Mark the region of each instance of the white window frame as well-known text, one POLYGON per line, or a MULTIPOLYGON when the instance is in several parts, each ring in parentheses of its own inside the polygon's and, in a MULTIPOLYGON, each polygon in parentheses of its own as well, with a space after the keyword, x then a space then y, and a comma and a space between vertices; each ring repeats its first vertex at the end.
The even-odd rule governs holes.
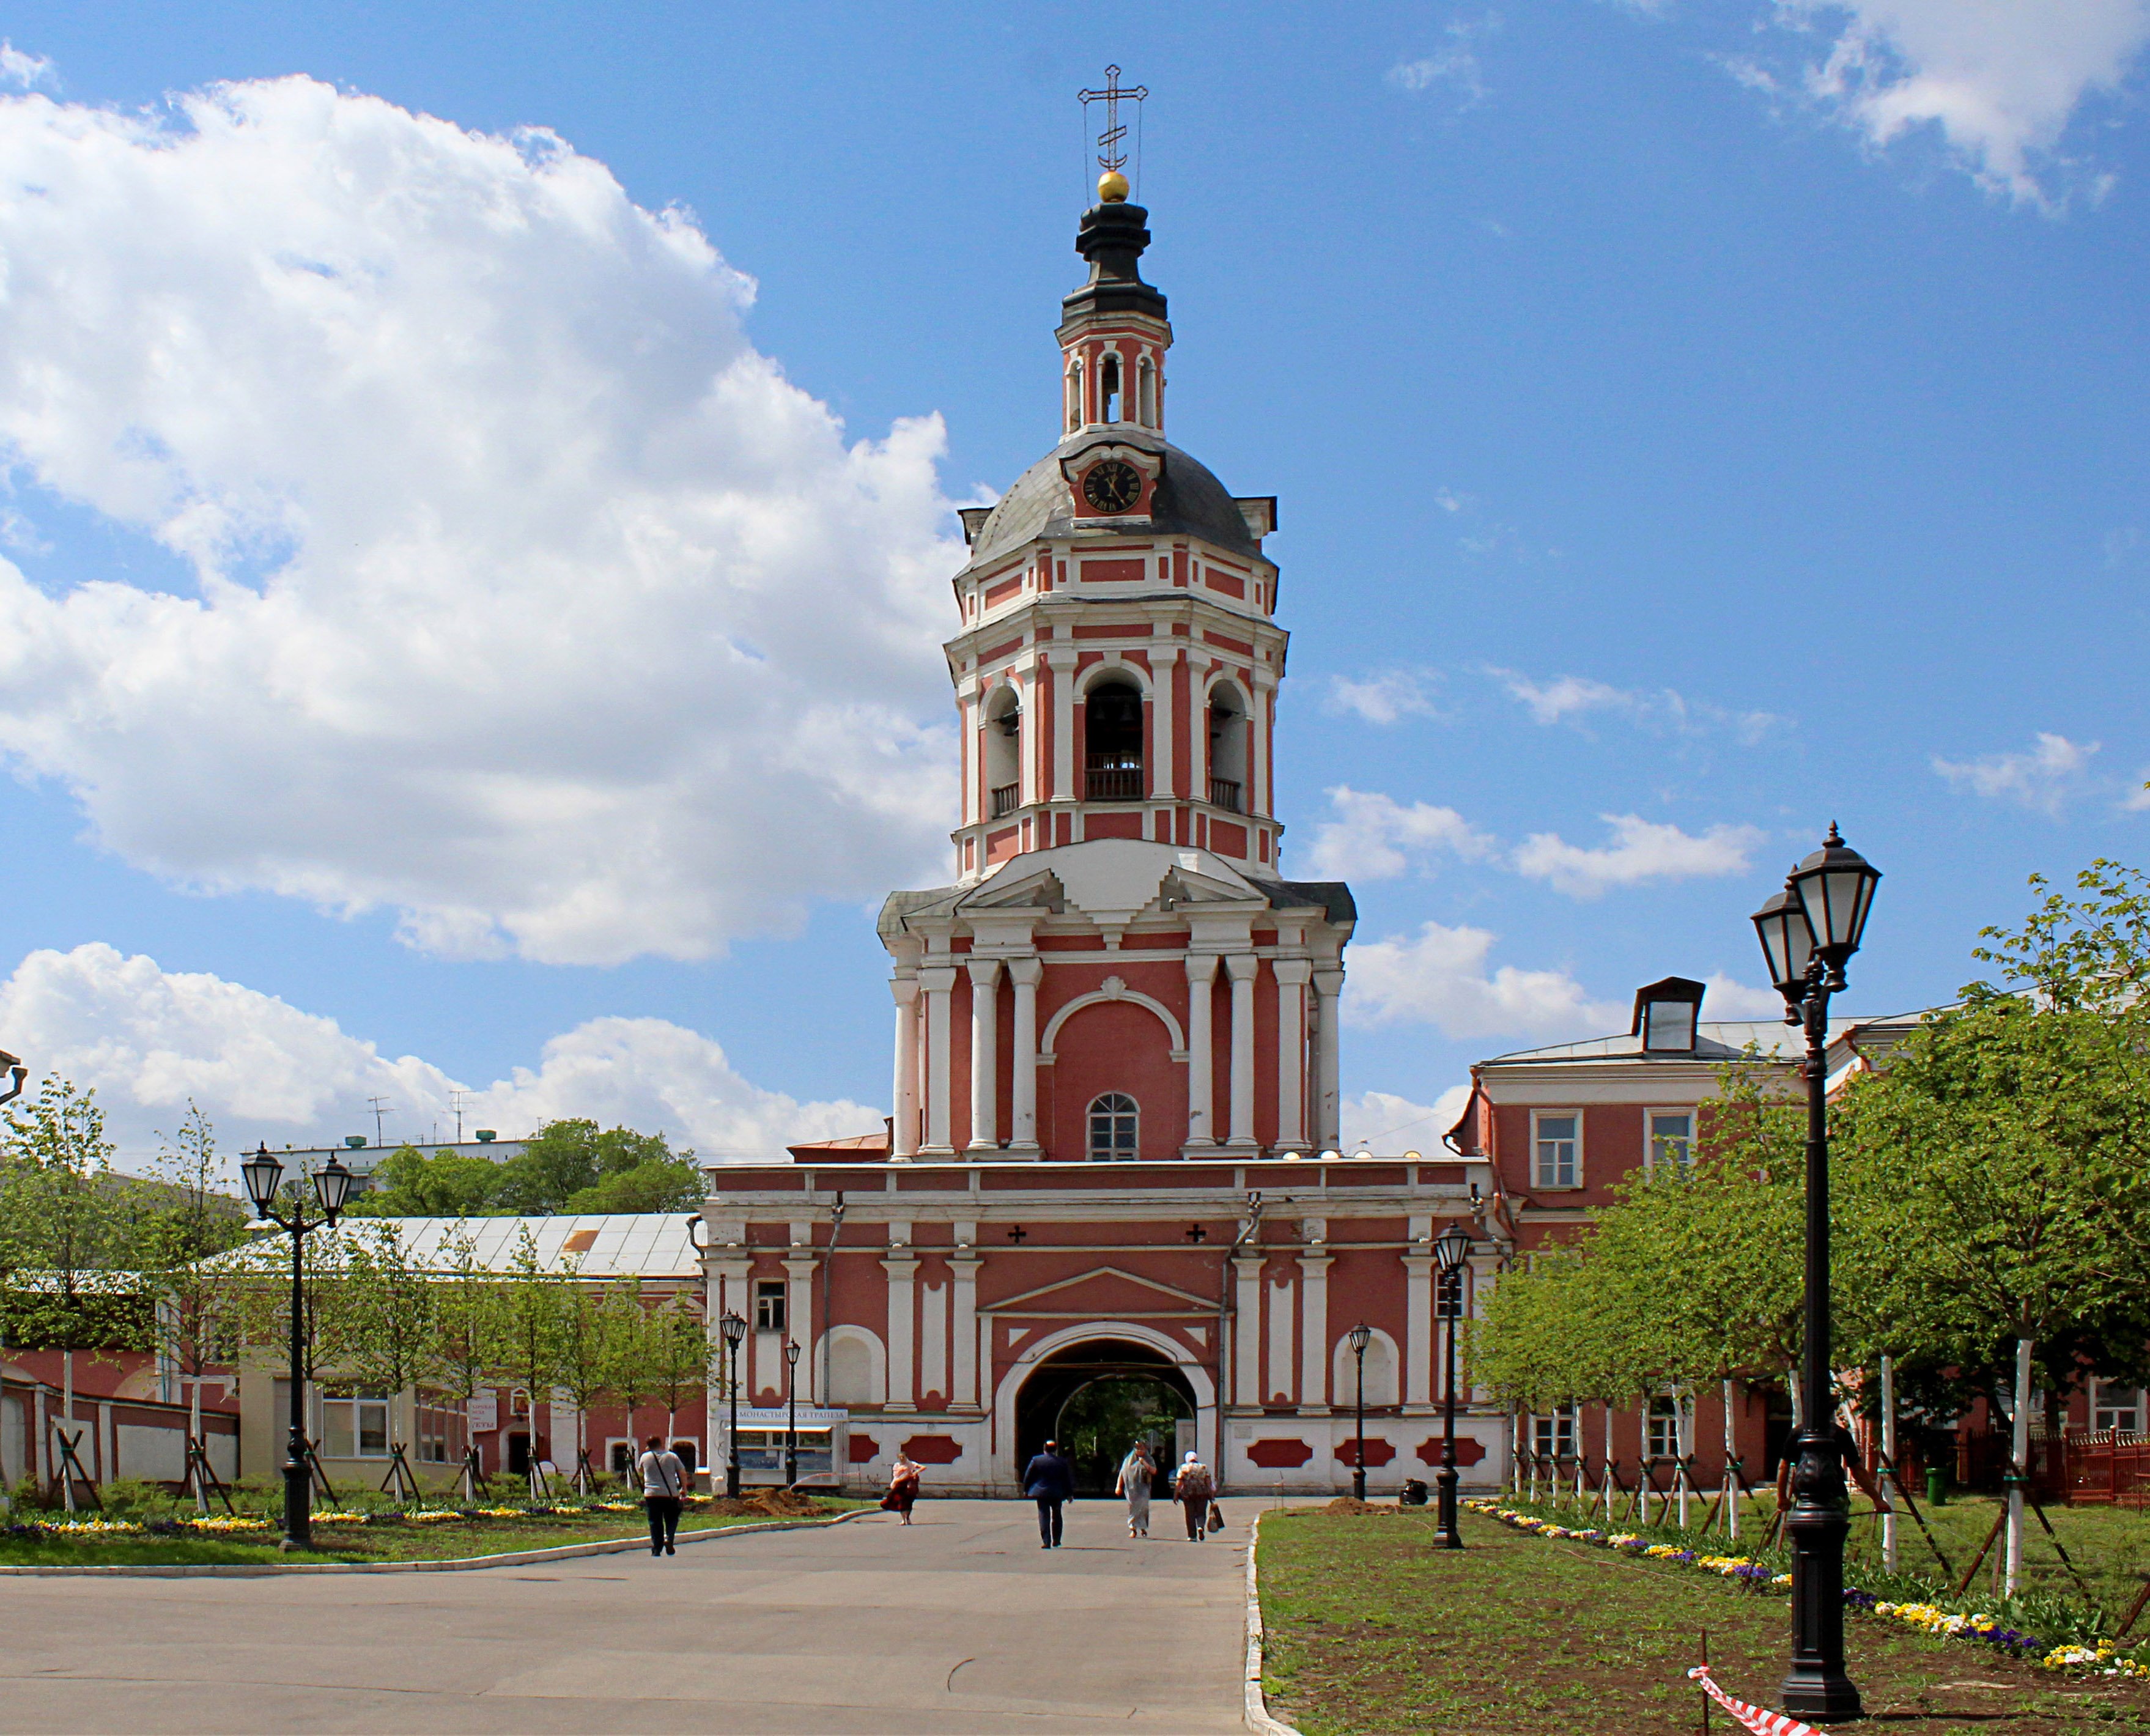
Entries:
POLYGON ((2092 1383, 2091 1416, 2092 1430, 2117 1430, 2122 1432, 2137 1433, 2143 1432, 2143 1394, 2141 1389, 2124 1386, 2117 1382, 2097 1380, 2092 1383), (2107 1401, 2107 1395, 2127 1391, 2132 1395, 2132 1403, 2126 1408, 2107 1401), (2101 1414, 2111 1419, 2101 1422, 2101 1414))
POLYGON ((324 1458, 340 1460, 386 1460, 390 1456, 389 1444, 392 1436, 392 1396, 381 1389, 355 1388, 340 1391, 324 1390, 321 1396, 320 1452, 324 1458), (378 1411, 381 1446, 375 1451, 366 1450, 365 1411, 378 1411), (343 1422, 350 1451, 336 1451, 339 1410, 344 1413, 343 1422))
POLYGON ((1534 1413, 1531 1418, 1531 1439, 1533 1453, 1541 1459, 1574 1458, 1577 1452, 1577 1443, 1580 1435, 1578 1408, 1568 1405, 1548 1413, 1534 1413))
POLYGON ((783 1279, 755 1279, 754 1289, 755 1329, 760 1332, 785 1333, 789 1330, 788 1315, 789 1284, 783 1279))
POLYGON ((1532 1111, 1531 1125, 1532 1187, 1537 1190, 1574 1191, 1584 1185, 1584 1118, 1582 1110, 1579 1108, 1549 1108, 1532 1111), (1549 1118, 1571 1120, 1573 1132, 1568 1142, 1572 1146, 1572 1178, 1567 1181, 1547 1180, 1542 1158, 1541 1127, 1549 1118))
POLYGON ((1095 1097, 1086 1108, 1085 1141, 1086 1158, 1089 1161, 1117 1161, 1137 1159, 1140 1154, 1140 1103, 1131 1093, 1120 1091, 1106 1091, 1095 1097), (1114 1122, 1113 1148, 1101 1157, 1097 1148, 1097 1123, 1101 1113, 1099 1106, 1108 1098, 1116 1098, 1131 1106, 1128 1110, 1107 1109, 1101 1113, 1111 1117, 1114 1122), (1133 1144, 1125 1158, 1121 1156, 1118 1138, 1118 1123, 1123 1116, 1133 1122, 1133 1144))
POLYGON ((1650 1460, 1678 1460, 1685 1457, 1690 1436, 1691 1411, 1686 1397, 1676 1392, 1662 1392, 1652 1395, 1645 1405, 1643 1419, 1645 1453, 1650 1460), (1671 1426, 1673 1451, 1668 1453, 1658 1451, 1660 1424, 1668 1419, 1671 1426), (1663 1405, 1671 1406, 1668 1413, 1658 1408, 1663 1405))
POLYGON ((1698 1109, 1692 1106, 1665 1105, 1644 1109, 1644 1158, 1646 1171, 1654 1173, 1658 1162, 1655 1123, 1657 1117, 1676 1115, 1686 1118, 1688 1130, 1683 1142, 1685 1155, 1677 1166, 1683 1173, 1692 1172, 1698 1125, 1698 1109))

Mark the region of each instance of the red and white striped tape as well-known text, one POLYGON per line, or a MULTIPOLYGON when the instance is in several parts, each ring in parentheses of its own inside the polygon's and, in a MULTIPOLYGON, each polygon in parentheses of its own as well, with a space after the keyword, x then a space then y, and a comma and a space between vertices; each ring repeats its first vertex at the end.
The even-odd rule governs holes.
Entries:
POLYGON ((1690 1669, 1688 1678, 1698 1683, 1705 1693, 1755 1736, 1824 1736, 1813 1727, 1790 1716, 1754 1707, 1727 1695, 1710 1678, 1707 1664, 1690 1669))

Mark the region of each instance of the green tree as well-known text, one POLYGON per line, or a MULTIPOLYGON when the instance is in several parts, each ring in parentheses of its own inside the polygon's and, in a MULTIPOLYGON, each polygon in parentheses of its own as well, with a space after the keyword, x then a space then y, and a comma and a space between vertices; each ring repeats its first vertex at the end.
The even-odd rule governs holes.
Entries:
POLYGON ((558 1382, 575 1406, 577 1436, 573 1476, 578 1493, 588 1494, 591 1479, 588 1462, 588 1414, 611 1389, 620 1357, 613 1336, 622 1320, 605 1294, 583 1282, 568 1282, 560 1301, 558 1382))
POLYGON ((442 1217, 486 1215, 495 1212, 506 1166, 482 1157, 444 1151, 430 1157, 407 1143, 381 1161, 375 1173, 374 1187, 352 1202, 354 1214, 376 1217, 438 1216, 442 1217))
MULTIPOLYGON (((415 1262, 400 1228, 391 1219, 356 1225, 343 1236, 342 1329, 339 1361, 342 1371, 360 1385, 385 1391, 394 1418, 434 1364, 439 1290, 432 1273, 415 1262)), ((400 1494, 416 1494, 400 1457, 390 1466, 400 1494)), ((408 1443, 391 1439, 391 1455, 401 1453, 408 1443)))
MULTIPOLYGON (((467 1419, 475 1395, 492 1384, 493 1375, 506 1361, 507 1310, 501 1282, 477 1258, 475 1236, 464 1225, 453 1226, 441 1242, 432 1300, 432 1327, 427 1374, 431 1385, 460 1405, 467 1419)), ((467 1453, 461 1475, 465 1499, 475 1502, 478 1492, 467 1453)))
POLYGON ((656 1395, 659 1382, 657 1337, 661 1329, 643 1294, 639 1278, 631 1278, 606 1292, 605 1305, 613 1315, 605 1342, 612 1360, 607 1385, 626 1410, 630 1466, 639 1449, 637 1411, 656 1395))
POLYGON ((538 1405, 548 1400, 561 1374, 563 1323, 568 1288, 558 1273, 546 1267, 538 1257, 534 1239, 527 1228, 522 1231, 500 1294, 499 1373, 527 1395, 532 1421, 529 1481, 533 1501, 544 1493, 535 1425, 538 1405))
POLYGON ((526 1142, 521 1153, 500 1167, 500 1186, 494 1198, 500 1209, 522 1214, 687 1209, 702 1198, 702 1181, 689 1152, 673 1153, 664 1134, 647 1135, 621 1127, 603 1131, 592 1119, 563 1119, 549 1123, 526 1142))
POLYGON ((649 1366, 654 1396, 664 1403, 668 1437, 676 1428, 678 1414, 694 1393, 706 1391, 716 1360, 703 1312, 690 1295, 679 1293, 650 1314, 649 1366))

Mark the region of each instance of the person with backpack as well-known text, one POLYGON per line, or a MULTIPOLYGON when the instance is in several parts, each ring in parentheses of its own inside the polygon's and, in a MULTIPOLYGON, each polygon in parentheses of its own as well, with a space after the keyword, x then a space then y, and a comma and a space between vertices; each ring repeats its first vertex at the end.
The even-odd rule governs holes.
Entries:
POLYGON ((675 1538, 685 1490, 685 1471, 679 1456, 665 1447, 662 1436, 647 1437, 646 1450, 638 1459, 637 1468, 643 1479, 644 1504, 649 1521, 652 1556, 676 1554, 675 1538))
POLYGON ((1213 1476, 1194 1451, 1189 1451, 1174 1478, 1173 1497, 1184 1508, 1189 1541, 1203 1542, 1209 1521, 1215 1486, 1213 1476))

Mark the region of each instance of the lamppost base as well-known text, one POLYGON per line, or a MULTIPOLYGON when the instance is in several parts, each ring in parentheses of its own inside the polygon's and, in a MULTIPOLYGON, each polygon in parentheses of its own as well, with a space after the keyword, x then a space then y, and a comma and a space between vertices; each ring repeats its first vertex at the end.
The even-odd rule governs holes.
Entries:
POLYGON ((1809 1722, 1833 1723, 1860 1721, 1865 1715, 1860 1692, 1845 1674, 1802 1671, 1795 1667, 1781 1684, 1779 1694, 1779 1708, 1786 1713, 1809 1722))
POLYGON ((1446 1549, 1461 1549, 1465 1547, 1460 1534, 1457 1495, 1458 1473, 1454 1467, 1444 1466, 1436 1475, 1437 1491, 1437 1527, 1435 1547, 1446 1549))

